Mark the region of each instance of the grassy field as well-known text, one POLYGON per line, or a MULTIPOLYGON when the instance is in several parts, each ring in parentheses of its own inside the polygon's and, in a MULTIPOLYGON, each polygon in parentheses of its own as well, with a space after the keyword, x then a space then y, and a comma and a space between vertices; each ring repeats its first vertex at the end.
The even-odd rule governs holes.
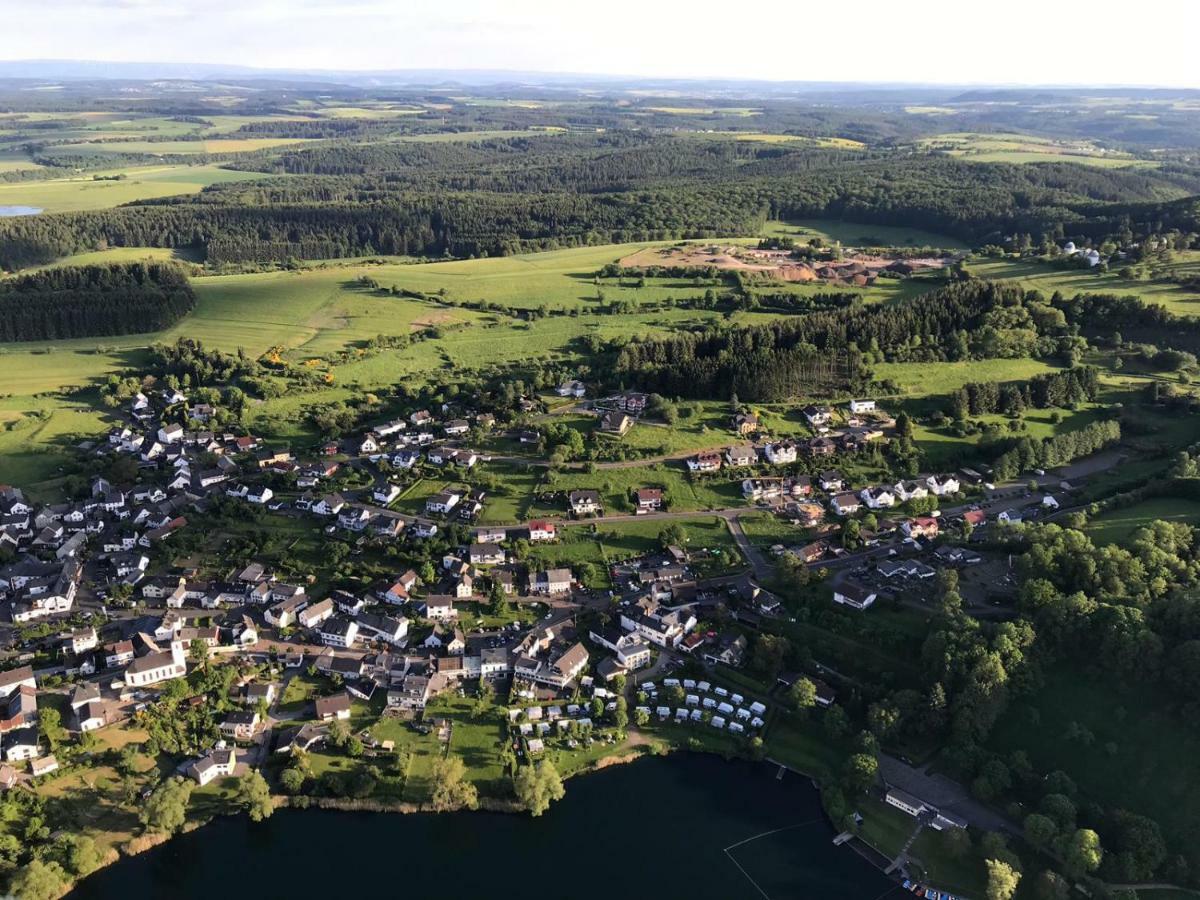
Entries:
POLYGON ((966 249, 965 245, 955 239, 920 229, 819 219, 786 221, 768 220, 763 230, 763 236, 788 237, 804 242, 818 236, 828 243, 839 242, 846 246, 895 247, 931 247, 951 249, 966 249))
POLYGON ((873 366, 875 380, 893 380, 904 395, 920 396, 931 395, 947 395, 968 383, 990 381, 1002 382, 1027 380, 1035 375, 1053 371, 1058 367, 1039 360, 1027 359, 987 359, 960 362, 930 363, 880 363, 873 366))
MULTIPOLYGON (((1069 297, 1079 293, 1101 293, 1136 296, 1147 303, 1159 304, 1179 315, 1200 315, 1200 295, 1167 281, 1140 281, 1124 279, 1114 272, 1104 273, 1083 270, 1059 269, 1034 261, 989 260, 970 263, 970 271, 982 278, 1013 280, 1030 290, 1037 289, 1048 297, 1056 290, 1069 297)), ((1194 272, 1200 265, 1200 253, 1181 253, 1179 261, 1173 268, 1181 274, 1194 272)))
POLYGON ((235 171, 212 165, 167 165, 150 167, 138 167, 99 173, 105 175, 125 174, 124 180, 96 180, 89 175, 60 179, 0 184, 0 205, 21 205, 35 207, 51 213, 81 211, 108 208, 134 201, 198 192, 209 185, 266 177, 260 173, 235 171))
POLYGON ((986 163, 1012 163, 1069 162, 1106 168, 1135 167, 1153 167, 1156 163, 1137 159, 1124 152, 1106 151, 1086 141, 1060 141, 1018 134, 947 133, 927 138, 920 142, 920 146, 926 149, 942 150, 968 161, 986 163))
POLYGON ((1108 808, 1122 808, 1154 818, 1175 847, 1194 846, 1200 831, 1200 773, 1192 763, 1200 752, 1200 738, 1190 724, 1180 720, 1167 697, 1140 684, 1124 684, 1106 674, 1080 671, 1064 664, 1047 670, 1044 685, 1036 695, 1014 703, 998 723, 990 740, 991 748, 1006 755, 1019 748, 1026 751, 1038 772, 1062 769, 1077 783, 1082 797, 1093 798, 1108 808), (1077 722, 1092 738, 1071 737, 1085 733, 1070 725, 1077 722))
MULTIPOLYGON (((461 373, 518 361, 574 359, 573 341, 584 335, 660 334, 682 326, 712 323, 721 314, 675 308, 620 316, 550 316, 532 323, 433 302, 387 296, 357 288, 355 278, 368 273, 381 282, 432 293, 445 286, 451 299, 481 299, 519 306, 581 307, 596 290, 589 282, 596 269, 642 245, 579 249, 500 259, 414 265, 360 266, 194 279, 198 307, 182 323, 164 332, 111 338, 0 345, 0 378, 9 412, 62 407, 62 399, 35 397, 92 385, 108 374, 139 366, 146 345, 184 335, 226 350, 241 348, 256 356, 278 345, 305 359, 341 350, 380 334, 404 334, 433 324, 444 329, 442 338, 359 358, 336 368, 334 385, 318 393, 287 396, 258 407, 253 425, 268 436, 287 439, 306 436, 301 411, 312 404, 343 400, 356 392, 391 386, 401 379, 428 381, 450 370, 461 373)), ((624 440, 685 448, 713 444, 696 423, 677 432, 640 426, 624 440)), ((654 285, 645 289, 605 287, 609 299, 660 300, 676 292, 654 285)), ((46 444, 9 435, 9 448, 36 451, 46 444)), ((739 312, 733 322, 769 321, 772 315, 739 312)), ((121 258, 141 250, 118 251, 121 258)))
POLYGON ((1152 498, 1128 507, 1106 511, 1090 520, 1085 530, 1096 544, 1125 543, 1133 536, 1134 532, 1156 520, 1196 525, 1200 523, 1200 504, 1184 498, 1152 498))

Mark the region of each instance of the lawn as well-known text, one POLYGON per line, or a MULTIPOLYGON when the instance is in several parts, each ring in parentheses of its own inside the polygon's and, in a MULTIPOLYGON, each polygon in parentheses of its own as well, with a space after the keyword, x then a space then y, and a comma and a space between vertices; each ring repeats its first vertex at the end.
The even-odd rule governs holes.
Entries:
POLYGON ((1200 503, 1181 497, 1164 497, 1145 500, 1132 506, 1106 511, 1090 520, 1085 530, 1096 544, 1127 543, 1137 530, 1156 520, 1196 525, 1200 523, 1200 503))
POLYGON ((552 544, 532 544, 526 560, 533 569, 561 566, 575 566, 588 563, 596 567, 596 577, 592 587, 609 588, 608 569, 612 563, 660 550, 662 546, 659 536, 667 526, 679 525, 683 530, 685 547, 693 554, 693 564, 708 574, 720 574, 741 567, 741 557, 722 519, 699 518, 693 519, 636 522, 596 525, 584 523, 559 530, 559 540, 552 544))

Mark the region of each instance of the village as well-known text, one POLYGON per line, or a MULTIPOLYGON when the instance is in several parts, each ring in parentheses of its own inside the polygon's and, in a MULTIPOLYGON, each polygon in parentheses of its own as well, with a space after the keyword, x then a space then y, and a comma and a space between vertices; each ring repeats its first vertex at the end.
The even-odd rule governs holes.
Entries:
MULTIPOLYGON (((250 771, 266 772, 277 785, 288 770, 312 792, 363 791, 331 768, 350 746, 373 762, 397 754, 411 767, 407 741, 433 741, 443 755, 474 726, 455 716, 484 705, 498 709, 489 750, 510 767, 550 758, 593 761, 619 750, 630 727, 691 745, 759 755, 797 680, 812 686, 813 706, 826 710, 837 704, 839 677, 821 665, 758 682, 742 673, 761 636, 793 618, 773 585, 777 565, 800 566, 824 584, 832 605, 863 614, 884 596, 896 604, 927 604, 939 570, 959 569, 968 605, 986 617, 1011 578, 971 545, 996 525, 1053 513, 1070 495, 990 483, 974 469, 857 485, 838 468, 839 459, 890 439, 898 424, 871 399, 799 409, 812 436, 772 439, 752 412, 731 414, 726 449, 680 456, 675 462, 691 479, 731 478, 743 503, 717 510, 741 554, 714 575, 703 551, 663 539, 658 549, 610 564, 606 590, 587 585, 578 564, 529 566, 529 547, 552 554, 568 533, 614 521, 676 520, 661 486, 634 489, 627 509, 609 515, 599 489, 562 491, 559 514, 514 525, 478 525, 488 494, 468 485, 431 492, 418 512, 397 510, 406 471, 485 469, 493 454, 461 446, 468 431, 495 427, 491 413, 454 409, 417 410, 299 457, 248 435, 206 430, 214 409, 167 389, 138 392, 104 441, 80 449, 86 457, 133 463, 128 484, 97 473, 83 499, 54 504, 33 503, 15 486, 0 487, 0 543, 8 560, 0 569, 6 623, 0 626, 8 670, 0 674, 0 788, 52 784, 65 751, 75 771, 94 732, 143 727, 176 713, 174 683, 217 684, 217 694, 192 695, 207 738, 171 756, 175 774, 209 791, 250 771), (217 554, 198 566, 190 536, 221 517, 310 528, 318 541, 409 560, 410 565, 352 589, 317 577, 278 574, 265 559, 217 554), (797 536, 793 543, 749 541, 740 516, 766 513, 797 536), (975 593, 968 587, 974 568, 987 571, 975 593), (354 479, 340 490, 329 487, 349 471, 354 479)), ((572 379, 554 393, 597 417, 599 432, 620 438, 647 411, 648 397, 635 391, 588 401, 586 384, 572 379)), ((885 784, 880 801, 895 806, 904 789, 885 784)), ((960 822, 949 810, 937 822, 960 822)))

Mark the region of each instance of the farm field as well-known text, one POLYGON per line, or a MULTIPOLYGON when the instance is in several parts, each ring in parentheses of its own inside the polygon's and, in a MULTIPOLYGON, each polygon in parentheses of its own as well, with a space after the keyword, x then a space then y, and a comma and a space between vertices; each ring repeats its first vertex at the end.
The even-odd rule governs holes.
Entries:
MULTIPOLYGON (((1069 297, 1079 293, 1101 293, 1136 296, 1144 302, 1162 305, 1172 312, 1182 315, 1200 315, 1200 295, 1167 281, 1129 281, 1112 272, 1102 273, 1083 270, 1059 269, 1034 261, 980 261, 970 263, 971 272, 982 278, 1012 280, 1031 290, 1036 289, 1049 296, 1056 290, 1069 297)), ((1181 254, 1181 260, 1177 267, 1182 273, 1191 271, 1197 266, 1200 254, 1181 254)))
POLYGON ((1086 141, 1060 141, 1020 134, 947 133, 924 139, 918 144, 923 148, 944 151, 968 161, 984 163, 1014 163, 1069 162, 1105 168, 1152 167, 1157 163, 1135 158, 1127 153, 1105 150, 1086 141))
POLYGON ((1089 520, 1085 530, 1096 544, 1127 543, 1137 530, 1156 520, 1195 525, 1200 524, 1200 504, 1184 498, 1152 498, 1127 507, 1105 511, 1089 520))
POLYGON ((83 211, 108 208, 135 201, 197 192, 213 184, 250 180, 266 177, 262 173, 233 171, 212 164, 196 166, 174 165, 129 168, 96 174, 107 175, 124 174, 124 180, 97 180, 90 175, 40 181, 0 183, 0 205, 21 205, 35 207, 51 213, 83 211))

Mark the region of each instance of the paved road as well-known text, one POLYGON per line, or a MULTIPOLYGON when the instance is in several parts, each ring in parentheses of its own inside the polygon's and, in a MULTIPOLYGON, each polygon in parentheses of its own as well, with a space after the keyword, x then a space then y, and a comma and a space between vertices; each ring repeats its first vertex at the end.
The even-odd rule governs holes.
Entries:
POLYGON ((770 577, 773 571, 773 567, 750 542, 742 527, 739 515, 730 515, 724 517, 726 525, 757 579, 761 582, 770 577))

